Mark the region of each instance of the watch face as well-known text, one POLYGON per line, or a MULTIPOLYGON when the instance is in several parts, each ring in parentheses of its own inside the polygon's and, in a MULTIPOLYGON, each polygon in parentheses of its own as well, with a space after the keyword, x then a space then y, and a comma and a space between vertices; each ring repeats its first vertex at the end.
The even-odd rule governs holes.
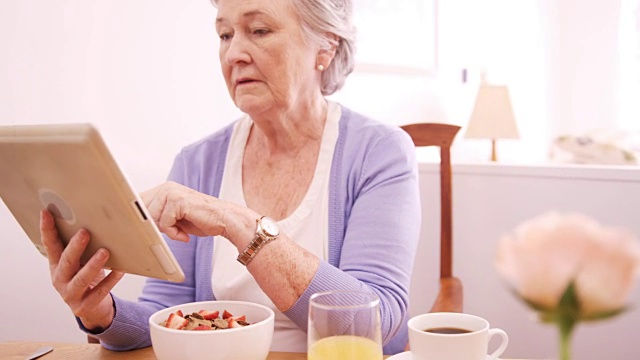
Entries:
POLYGON ((279 234, 279 229, 276 223, 273 219, 267 217, 263 217, 260 221, 261 223, 261 227, 264 231, 267 234, 272 237, 278 236, 279 234))

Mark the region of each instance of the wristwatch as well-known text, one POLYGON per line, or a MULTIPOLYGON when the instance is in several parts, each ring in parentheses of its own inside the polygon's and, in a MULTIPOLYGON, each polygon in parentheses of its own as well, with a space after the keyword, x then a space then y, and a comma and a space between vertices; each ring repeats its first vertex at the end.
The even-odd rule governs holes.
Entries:
POLYGON ((276 239, 279 234, 279 228, 274 220, 265 216, 263 216, 256 220, 257 226, 255 236, 243 252, 238 255, 237 260, 238 261, 245 266, 249 263, 262 247, 266 244, 276 239))

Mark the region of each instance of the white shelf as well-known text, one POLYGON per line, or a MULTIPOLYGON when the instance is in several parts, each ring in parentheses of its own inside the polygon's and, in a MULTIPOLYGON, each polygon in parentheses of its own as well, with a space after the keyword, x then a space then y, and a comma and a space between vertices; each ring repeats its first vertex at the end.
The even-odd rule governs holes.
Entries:
MULTIPOLYGON (((558 178, 587 180, 608 181, 640 182, 640 166, 609 166, 587 165, 555 164, 523 165, 495 163, 454 163, 452 166, 453 175, 459 174, 493 176, 533 177, 546 178, 558 178)), ((438 171, 438 162, 434 161, 419 161, 419 172, 429 173, 438 171)))

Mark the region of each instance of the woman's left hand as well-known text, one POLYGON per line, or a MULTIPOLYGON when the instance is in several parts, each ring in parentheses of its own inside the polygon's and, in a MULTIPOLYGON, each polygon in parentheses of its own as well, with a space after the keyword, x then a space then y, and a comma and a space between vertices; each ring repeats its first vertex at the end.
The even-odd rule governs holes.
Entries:
POLYGON ((216 198, 199 192, 174 182, 166 182, 156 187, 140 194, 147 208, 150 215, 161 231, 173 239, 188 242, 190 233, 197 236, 208 236, 225 235, 226 228, 224 220, 221 216, 227 203, 216 198))

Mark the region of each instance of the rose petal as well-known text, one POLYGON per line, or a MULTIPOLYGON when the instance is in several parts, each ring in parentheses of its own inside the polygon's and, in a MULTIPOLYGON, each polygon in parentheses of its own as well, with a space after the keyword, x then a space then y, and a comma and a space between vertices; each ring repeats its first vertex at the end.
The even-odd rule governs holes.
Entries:
POLYGON ((584 264, 576 281, 576 291, 581 307, 581 312, 587 316, 618 310, 624 307, 634 284, 640 264, 640 244, 629 231, 610 229, 601 229, 591 234, 594 245, 593 249, 587 254, 584 264))

